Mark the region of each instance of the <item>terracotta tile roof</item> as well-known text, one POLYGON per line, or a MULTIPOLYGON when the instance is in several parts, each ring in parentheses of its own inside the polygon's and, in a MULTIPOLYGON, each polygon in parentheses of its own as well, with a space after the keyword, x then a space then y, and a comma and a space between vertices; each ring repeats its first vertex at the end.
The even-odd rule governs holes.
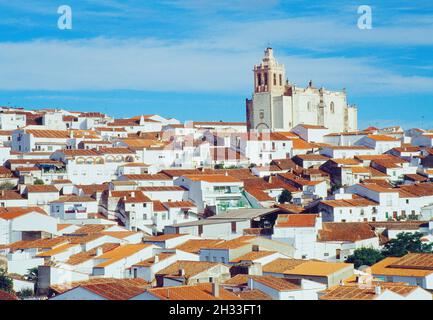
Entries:
POLYGON ((163 181, 169 180, 173 180, 167 176, 163 174, 128 174, 123 176, 130 180, 165 180, 163 181))
POLYGON ((309 260, 305 262, 296 266, 292 269, 285 270, 283 273, 287 275, 296 275, 317 276, 329 276, 342 270, 353 266, 352 264, 344 263, 325 262, 321 261, 309 260))
POLYGON ((294 168, 299 167, 294 163, 292 159, 274 159, 276 160, 272 160, 271 164, 273 164, 277 165, 280 169, 285 170, 296 169, 294 168))
POLYGON ((20 241, 16 242, 6 245, 3 246, 3 248, 8 248, 12 250, 13 251, 23 249, 28 249, 32 248, 39 249, 52 249, 60 245, 62 245, 68 243, 67 239, 63 237, 57 237, 55 238, 46 238, 30 241, 20 241))
POLYGON ((410 220, 406 221, 390 221, 372 222, 368 222, 368 224, 374 228, 385 228, 389 230, 417 230, 423 227, 427 227, 428 229, 428 221, 421 221, 410 220))
POLYGON ((333 158, 328 161, 333 162, 337 164, 346 165, 359 165, 360 163, 360 161, 356 159, 350 158, 333 158))
POLYGON ((134 265, 134 266, 143 267, 149 267, 160 261, 162 261, 166 259, 175 255, 175 253, 166 252, 162 252, 152 257, 142 261, 135 264, 134 265), (157 256, 158 258, 155 257, 157 256))
POLYGON ((375 141, 401 141, 397 139, 389 136, 383 135, 367 135, 367 137, 375 141))
POLYGON ((368 183, 364 183, 360 184, 357 184, 367 189, 380 193, 391 193, 398 192, 397 190, 389 188, 386 188, 376 184, 368 183))
POLYGON ((155 236, 151 236, 147 237, 144 239, 145 241, 156 242, 164 241, 177 238, 186 236, 186 234, 162 234, 164 235, 155 236))
POLYGON ((303 213, 305 210, 303 207, 292 204, 279 204, 276 206, 282 210, 282 211, 287 212, 293 214, 303 213))
POLYGON ((0 301, 13 300, 19 300, 19 298, 13 294, 6 292, 2 290, 0 290, 0 301))
POLYGON ((71 226, 74 226, 71 224, 57 224, 57 231, 60 231, 71 226))
POLYGON ((47 214, 42 208, 38 207, 23 207, 25 208, 19 207, 3 207, 1 208, 0 209, 0 219, 8 220, 17 218, 21 216, 25 215, 31 212, 36 212, 40 214, 47 215, 47 214))
POLYGON ((67 203, 71 202, 75 203, 84 202, 96 202, 96 199, 86 196, 66 195, 68 196, 62 196, 57 200, 52 201, 51 203, 67 203))
POLYGON ((331 207, 335 208, 336 207, 360 207, 373 206, 377 206, 380 204, 374 201, 364 198, 359 197, 361 198, 334 200, 323 200, 319 202, 322 204, 331 207))
POLYGON ((242 261, 252 261, 263 258, 276 253, 276 251, 251 251, 241 256, 231 260, 230 262, 233 263, 238 263, 242 261))
POLYGON ((109 197, 118 198, 125 203, 148 203, 153 201, 145 195, 142 191, 138 191, 136 190, 134 191, 111 191, 111 196, 109 197))
POLYGON ((428 178, 424 176, 417 174, 405 174, 404 177, 406 179, 417 182, 423 182, 428 181, 428 178))
POLYGON ((164 207, 169 208, 195 208, 197 207, 196 204, 190 201, 173 201, 169 202, 163 202, 164 207))
POLYGON ((253 187, 247 187, 249 188, 245 188, 245 191, 253 197, 258 201, 275 201, 275 199, 271 197, 265 192, 259 189, 251 188, 253 187))
POLYGON ((58 130, 38 130, 32 129, 30 130, 26 129, 25 132, 32 135, 37 138, 46 138, 65 139, 70 138, 70 135, 68 131, 58 130))
POLYGON ((249 301, 256 300, 262 301, 265 300, 273 300, 272 297, 261 291, 257 289, 252 289, 254 290, 248 290, 242 291, 236 294, 243 300, 251 300, 249 301))
POLYGON ((299 159, 303 161, 327 161, 331 158, 318 154, 299 154, 301 155, 297 155, 291 159, 299 159))
POLYGON ((85 281, 68 283, 64 284, 51 286, 50 289, 60 294, 73 289, 77 287, 81 287, 105 298, 109 300, 127 300, 143 292, 150 287, 149 283, 142 279, 123 279, 101 278, 95 278, 90 280, 85 281))
POLYGON ((152 201, 153 203, 153 211, 156 212, 167 212, 167 209, 166 209, 161 201, 152 201))
POLYGON ((235 249, 240 247, 249 245, 252 240, 258 237, 254 236, 240 236, 240 237, 230 240, 226 241, 213 245, 208 245, 202 248, 203 249, 226 249, 230 250, 231 249, 235 249))
POLYGON ((281 292, 282 291, 295 291, 302 290, 302 287, 298 284, 295 283, 295 281, 287 279, 271 276, 250 276, 250 278, 254 280, 256 282, 258 282, 268 287, 276 290, 281 292))
POLYGON ((95 157, 101 155, 94 149, 65 149, 58 151, 61 152, 67 157, 71 157, 88 156, 93 156, 95 157))
POLYGON ((26 186, 28 193, 57 193, 60 191, 53 185, 28 185, 26 186))
POLYGON ((51 257, 55 255, 66 251, 76 246, 78 246, 78 244, 65 243, 50 250, 46 251, 43 252, 36 255, 38 257, 51 257))
POLYGON ((301 227, 306 228, 310 228, 315 226, 317 217, 317 214, 279 214, 276 223, 275 227, 278 228, 296 228, 301 227))
POLYGON ((352 242, 369 239, 377 237, 371 226, 367 223, 361 222, 343 222, 341 223, 325 222, 322 225, 322 229, 318 233, 318 241, 345 241, 352 242))
POLYGON ((106 253, 120 246, 120 244, 114 243, 106 243, 102 245, 87 251, 81 252, 70 256, 68 260, 64 263, 72 265, 77 265, 92 259, 96 257, 97 248, 98 249, 102 249, 102 253, 106 253))
POLYGON ((185 191, 185 189, 179 186, 155 186, 153 187, 139 187, 138 189, 145 192, 147 191, 150 192, 156 192, 161 191, 159 192, 171 191, 169 192, 178 191, 185 191))
POLYGON ((184 270, 184 279, 188 279, 197 275, 216 266, 221 265, 221 263, 214 262, 198 261, 192 261, 180 260, 174 263, 173 263, 167 267, 157 272, 156 275, 167 277, 181 277, 178 270, 184 270))
POLYGON ((250 169, 246 168, 244 169, 217 169, 212 171, 208 170, 204 172, 209 173, 211 173, 228 175, 241 180, 253 178, 255 178, 255 176, 251 173, 250 169))
POLYGON ((224 286, 235 286, 240 287, 244 286, 244 287, 248 285, 248 280, 250 276, 251 275, 245 274, 238 274, 223 282, 224 286))
POLYGON ((210 246, 214 246, 218 244, 223 242, 225 240, 220 240, 200 239, 191 239, 175 247, 175 249, 191 253, 199 254, 201 248, 204 248, 210 246))
POLYGON ((124 239, 133 235, 141 234, 139 233, 141 232, 129 231, 102 231, 101 234, 110 236, 116 238, 120 239, 124 239))
POLYGON ((100 224, 88 224, 82 226, 78 229, 74 231, 74 234, 86 234, 97 233, 102 231, 109 227, 110 227, 110 225, 100 224))
POLYGON ((241 300, 238 296, 228 291, 221 287, 219 296, 215 297, 212 293, 212 283, 204 283, 191 286, 177 286, 173 287, 153 288, 148 290, 148 292, 163 300, 241 300))
POLYGON ((77 188, 82 190, 85 195, 91 195, 95 193, 96 192, 102 192, 106 190, 108 190, 109 187, 108 184, 92 184, 90 185, 75 185, 77 188))
POLYGON ((144 249, 149 247, 149 245, 147 244, 127 244, 118 247, 105 253, 97 258, 98 260, 100 259, 104 259, 107 261, 102 262, 95 266, 95 268, 102 268, 112 264, 113 263, 130 256, 135 254, 144 249))
POLYGON ((135 152, 127 148, 117 147, 101 147, 103 148, 99 148, 98 153, 101 154, 135 154, 135 152))
POLYGON ((337 286, 328 289, 322 292, 325 294, 320 297, 320 300, 373 300, 379 296, 375 293, 375 287, 379 285, 382 289, 382 292, 389 290, 398 294, 405 296, 409 294, 418 288, 418 286, 405 285, 401 284, 379 282, 374 284, 369 287, 356 285, 358 284, 337 286))
POLYGON ((300 149, 302 150, 313 149, 316 147, 315 144, 310 143, 302 139, 292 139, 293 145, 292 149, 300 149))
POLYGON ((327 262, 312 260, 307 260, 289 259, 279 258, 263 266, 263 272, 272 273, 278 273, 290 275, 299 275, 322 276, 327 276, 339 271, 348 267, 353 266, 352 264, 342 263, 337 263, 327 262))
POLYGON ((198 169, 165 169, 167 170, 163 170, 159 173, 164 174, 171 178, 174 178, 182 176, 189 174, 193 174, 193 175, 203 173, 198 169))
POLYGON ((25 198, 17 191, 13 190, 1 190, 0 193, 0 200, 21 200, 25 198))
POLYGON ((242 181, 232 176, 216 174, 206 174, 204 175, 184 175, 184 177, 193 181, 203 181, 211 183, 225 183, 242 182, 242 181))

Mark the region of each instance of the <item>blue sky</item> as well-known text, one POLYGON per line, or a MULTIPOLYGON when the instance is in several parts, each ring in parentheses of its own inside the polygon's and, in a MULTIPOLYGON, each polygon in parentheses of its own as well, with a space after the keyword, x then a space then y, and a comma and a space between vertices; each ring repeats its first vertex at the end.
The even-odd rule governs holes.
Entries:
POLYGON ((400 1, 319 1, 237 0, 178 0, 145 1, 133 0, 72 0, 52 1, 0 0, 0 104, 36 108, 56 107, 65 109, 102 111, 118 117, 125 117, 143 113, 155 113, 184 120, 245 120, 245 98, 250 97, 252 90, 252 66, 260 61, 265 47, 271 44, 278 60, 286 65, 286 76, 297 85, 304 86, 311 79, 317 85, 332 89, 347 89, 349 102, 359 105, 359 127, 395 125, 433 127, 433 5, 424 0, 400 1), (57 8, 64 4, 71 6, 73 14, 73 30, 62 30, 57 29, 57 8), (358 5, 372 6, 373 30, 361 30, 357 29, 358 5))

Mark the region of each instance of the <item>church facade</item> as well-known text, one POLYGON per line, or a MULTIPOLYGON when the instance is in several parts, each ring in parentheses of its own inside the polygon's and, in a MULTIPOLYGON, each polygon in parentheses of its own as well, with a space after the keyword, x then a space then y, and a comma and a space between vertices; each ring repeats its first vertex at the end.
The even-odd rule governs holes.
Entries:
POLYGON ((267 48, 261 64, 254 66, 254 91, 252 99, 246 99, 247 126, 249 130, 268 131, 287 131, 300 124, 323 126, 329 129, 329 132, 349 132, 357 130, 357 107, 348 105, 345 91, 330 91, 323 88, 315 88, 311 81, 306 88, 298 87, 288 82, 285 77, 285 68, 283 64, 279 64, 274 57, 272 48, 267 48))

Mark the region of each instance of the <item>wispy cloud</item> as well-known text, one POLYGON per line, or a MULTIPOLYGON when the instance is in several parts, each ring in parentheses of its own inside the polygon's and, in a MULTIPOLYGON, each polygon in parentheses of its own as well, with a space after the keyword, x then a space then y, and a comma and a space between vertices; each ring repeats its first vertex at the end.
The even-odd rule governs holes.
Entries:
MULTIPOLYGON (((211 49, 195 42, 171 42, 154 39, 141 40, 137 39, 123 40, 98 38, 82 41, 45 41, 41 40, 21 43, 0 43, 0 77, 8 80, 0 82, 0 90, 24 90, 28 89, 51 90, 97 90, 126 89, 159 91, 226 92, 249 92, 251 88, 251 66, 258 62, 263 50, 247 48, 236 51, 211 49)), ((285 55, 276 51, 279 60, 285 64, 288 78, 300 85, 306 84, 309 79, 317 79, 318 85, 334 88, 346 87, 351 92, 418 92, 433 91, 433 78, 417 76, 404 76, 376 66, 378 62, 373 58, 351 58, 341 57, 317 58, 306 55, 285 55)))

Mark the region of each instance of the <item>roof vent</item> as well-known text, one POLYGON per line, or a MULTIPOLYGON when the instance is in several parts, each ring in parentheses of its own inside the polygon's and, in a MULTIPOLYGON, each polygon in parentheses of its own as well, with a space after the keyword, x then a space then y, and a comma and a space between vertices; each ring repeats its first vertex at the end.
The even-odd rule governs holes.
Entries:
POLYGON ((181 276, 185 276, 185 269, 181 268, 179 270, 179 275, 181 276))
POLYGON ((220 295, 220 287, 218 283, 217 282, 213 282, 212 285, 212 295, 215 297, 219 297, 220 295))
POLYGON ((375 288, 375 295, 381 295, 382 291, 381 287, 378 285, 376 285, 375 288))

